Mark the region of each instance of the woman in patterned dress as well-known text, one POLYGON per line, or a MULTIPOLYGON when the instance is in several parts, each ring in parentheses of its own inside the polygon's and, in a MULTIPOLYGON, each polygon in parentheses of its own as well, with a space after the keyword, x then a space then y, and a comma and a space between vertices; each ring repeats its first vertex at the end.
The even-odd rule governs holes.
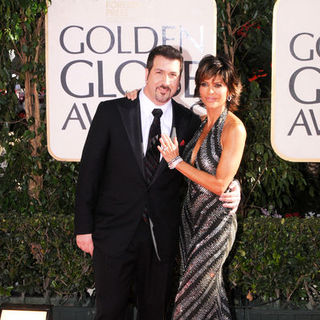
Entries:
POLYGON ((196 83, 195 96, 200 97, 201 103, 206 109, 207 113, 194 137, 185 148, 183 159, 179 156, 179 151, 177 138, 172 141, 167 135, 162 135, 160 151, 171 169, 175 169, 181 172, 186 178, 188 187, 182 212, 182 223, 180 233, 180 244, 182 264, 179 288, 175 300, 173 319, 198 320, 220 320, 231 319, 228 303, 223 284, 222 273, 222 267, 230 251, 234 241, 237 225, 235 213, 230 214, 228 209, 223 207, 219 197, 228 187, 233 180, 239 167, 244 149, 246 136, 246 131, 242 121, 231 112, 236 110, 239 100, 242 86, 231 62, 226 58, 209 55, 201 59, 195 78, 196 83))

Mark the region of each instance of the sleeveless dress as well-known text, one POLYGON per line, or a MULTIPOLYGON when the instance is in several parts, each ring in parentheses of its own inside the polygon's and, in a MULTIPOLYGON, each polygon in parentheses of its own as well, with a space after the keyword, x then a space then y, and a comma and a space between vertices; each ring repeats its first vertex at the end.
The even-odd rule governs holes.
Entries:
MULTIPOLYGON (((179 287, 175 302, 173 320, 224 320, 231 319, 227 298, 223 284, 222 267, 230 251, 234 241, 237 228, 236 214, 229 214, 230 209, 224 208, 218 196, 196 183, 187 179, 188 187, 182 211, 182 222, 180 232, 181 268, 181 274, 179 287)), ((229 110, 225 109, 217 120, 200 147, 194 165, 198 169, 215 174, 222 150, 220 141, 222 130, 229 110)), ((186 162, 190 163, 192 151, 207 121, 206 118, 201 124, 191 141, 186 145, 183 157, 186 162)))

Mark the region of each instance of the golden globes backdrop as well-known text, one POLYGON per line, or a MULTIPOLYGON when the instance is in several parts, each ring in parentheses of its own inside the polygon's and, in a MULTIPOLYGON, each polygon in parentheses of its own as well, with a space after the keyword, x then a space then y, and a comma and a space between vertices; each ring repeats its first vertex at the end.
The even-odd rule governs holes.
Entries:
POLYGON ((305 162, 320 162, 320 21, 319 17, 320 5, 320 0, 277 0, 274 9, 273 23, 272 94, 271 137, 272 145, 276 153, 285 160, 305 162))
POLYGON ((190 107, 195 101, 193 97, 195 71, 198 63, 203 55, 216 52, 216 6, 214 0, 161 0, 52 0, 48 10, 46 25, 46 48, 48 148, 51 155, 58 160, 78 161, 93 117, 100 101, 123 97, 124 91, 143 87, 145 78, 145 64, 148 54, 153 47, 164 44, 172 45, 182 51, 185 60, 183 76, 181 80, 181 90, 176 100, 190 107))

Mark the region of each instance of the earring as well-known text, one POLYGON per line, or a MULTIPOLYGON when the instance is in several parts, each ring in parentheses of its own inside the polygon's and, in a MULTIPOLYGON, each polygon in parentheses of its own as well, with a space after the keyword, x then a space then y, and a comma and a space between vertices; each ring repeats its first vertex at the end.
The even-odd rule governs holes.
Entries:
POLYGON ((227 97, 227 101, 230 102, 232 98, 231 94, 230 96, 227 97))

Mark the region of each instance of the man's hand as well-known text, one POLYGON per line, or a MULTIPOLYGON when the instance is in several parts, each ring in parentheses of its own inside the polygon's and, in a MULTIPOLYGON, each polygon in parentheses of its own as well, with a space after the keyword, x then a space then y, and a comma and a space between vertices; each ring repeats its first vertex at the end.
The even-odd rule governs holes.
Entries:
POLYGON ((93 253, 94 245, 93 246, 92 234, 81 234, 76 236, 76 242, 78 247, 83 251, 90 254, 92 257, 93 253))
POLYGON ((220 201, 224 202, 223 206, 227 208, 231 208, 232 209, 230 212, 230 213, 234 213, 237 211, 241 198, 241 191, 239 182, 236 180, 234 180, 230 185, 228 190, 230 191, 228 192, 226 192, 221 195, 219 199, 220 201))
POLYGON ((138 91, 140 90, 136 89, 135 90, 129 91, 125 91, 125 97, 130 100, 132 101, 136 99, 138 95, 138 91))

